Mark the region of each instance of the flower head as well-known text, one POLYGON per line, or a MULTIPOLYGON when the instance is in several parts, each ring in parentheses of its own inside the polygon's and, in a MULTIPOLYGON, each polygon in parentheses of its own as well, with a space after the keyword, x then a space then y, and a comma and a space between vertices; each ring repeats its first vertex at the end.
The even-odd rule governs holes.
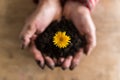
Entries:
POLYGON ((60 48, 64 48, 68 46, 70 42, 71 39, 70 36, 66 35, 66 34, 65 30, 64 32, 58 31, 57 33, 56 31, 54 38, 53 36, 53 41, 54 45, 55 45, 60 48))

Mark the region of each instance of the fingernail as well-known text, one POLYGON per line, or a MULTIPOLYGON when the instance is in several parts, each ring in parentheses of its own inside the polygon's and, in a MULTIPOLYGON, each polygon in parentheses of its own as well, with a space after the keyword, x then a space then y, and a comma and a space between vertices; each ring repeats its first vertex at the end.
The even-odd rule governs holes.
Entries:
POLYGON ((66 70, 67 69, 62 67, 62 70, 66 70))
POLYGON ((70 69, 70 70, 74 70, 77 65, 75 64, 71 66, 70 69))
POLYGON ((36 60, 37 65, 42 69, 44 69, 45 65, 44 64, 40 64, 42 63, 38 60, 36 60))
POLYGON ((40 64, 41 69, 44 69, 45 67, 45 65, 44 64, 40 64))
POLYGON ((86 49, 84 49, 84 54, 87 55, 88 55, 88 50, 86 49))
POLYGON ((49 69, 50 68, 52 71, 54 69, 55 65, 56 64, 50 64, 46 62, 46 63, 49 69))
POLYGON ((87 56, 91 54, 90 53, 87 49, 85 52, 84 50, 84 54, 87 56))
POLYGON ((52 71, 54 69, 54 65, 48 65, 48 66, 52 71))
POLYGON ((68 68, 62 67, 62 70, 66 70, 68 68))
POLYGON ((83 53, 87 56, 89 54, 85 52, 83 53))

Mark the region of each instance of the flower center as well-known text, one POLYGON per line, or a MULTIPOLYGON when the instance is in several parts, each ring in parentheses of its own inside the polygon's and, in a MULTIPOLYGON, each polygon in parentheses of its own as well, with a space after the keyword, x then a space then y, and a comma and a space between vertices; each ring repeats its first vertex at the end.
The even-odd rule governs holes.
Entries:
POLYGON ((64 40, 63 37, 60 37, 60 41, 62 42, 64 40))

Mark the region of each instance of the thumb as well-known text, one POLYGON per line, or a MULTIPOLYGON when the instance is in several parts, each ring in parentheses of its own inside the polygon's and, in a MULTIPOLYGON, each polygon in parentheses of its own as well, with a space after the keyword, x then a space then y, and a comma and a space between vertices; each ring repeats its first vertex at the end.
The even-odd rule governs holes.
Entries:
POLYGON ((84 48, 84 53, 89 55, 94 47, 96 46, 96 34, 92 32, 93 33, 90 33, 86 34, 85 38, 86 36, 86 44, 84 48))
POLYGON ((36 29, 35 25, 31 25, 29 26, 25 26, 22 31, 20 35, 21 43, 22 46, 20 47, 23 49, 27 47, 29 45, 31 37, 35 34, 36 30, 36 29))

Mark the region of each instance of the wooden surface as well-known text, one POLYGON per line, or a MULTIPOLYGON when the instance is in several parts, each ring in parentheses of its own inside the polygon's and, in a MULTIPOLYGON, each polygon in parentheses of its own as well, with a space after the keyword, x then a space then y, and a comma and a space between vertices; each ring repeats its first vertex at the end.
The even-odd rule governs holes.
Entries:
POLYGON ((35 6, 32 2, 32 0, 0 0, 0 80, 120 80, 120 0, 101 0, 92 14, 93 19, 95 23, 97 30, 97 46, 94 50, 90 56, 84 57, 81 61, 80 65, 73 71, 65 70, 67 71, 62 71, 61 69, 57 68, 56 69, 52 71, 47 68, 44 70, 39 69, 39 68, 34 61, 33 57, 29 52, 20 50, 19 38, 18 37, 24 23, 25 18, 31 13, 32 13, 35 7, 35 6))

